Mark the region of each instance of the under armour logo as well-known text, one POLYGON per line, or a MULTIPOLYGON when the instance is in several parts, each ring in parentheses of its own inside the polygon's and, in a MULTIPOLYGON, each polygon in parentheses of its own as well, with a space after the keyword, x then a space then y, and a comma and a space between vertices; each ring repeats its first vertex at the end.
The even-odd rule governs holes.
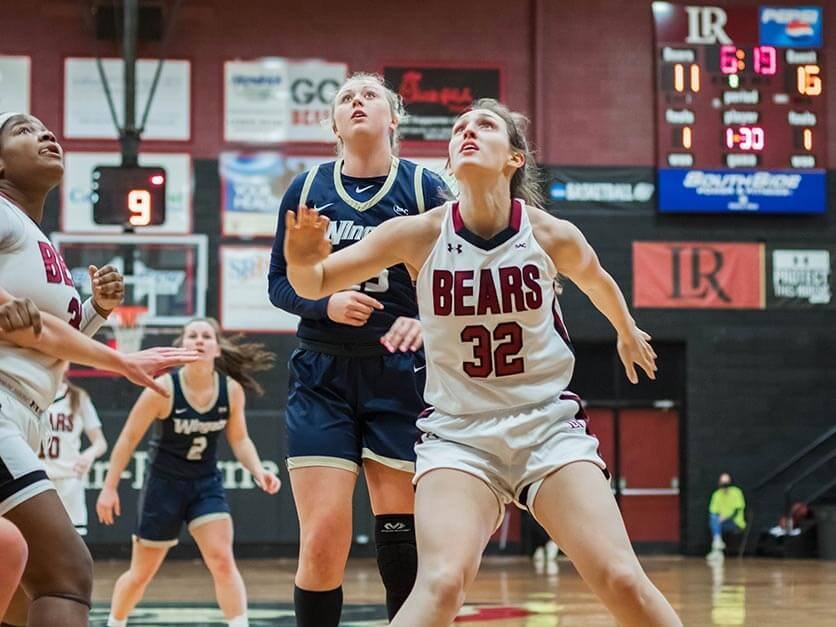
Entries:
POLYGON ((454 250, 459 254, 463 253, 462 252, 462 245, 460 244, 454 245, 448 242, 447 247, 448 252, 452 253, 454 250))
POLYGON ((526 242, 520 242, 515 245, 515 248, 519 249, 524 248, 526 248, 526 242))
POLYGON ((408 529, 407 524, 400 522, 395 523, 386 523, 383 525, 382 532, 392 532, 407 531, 408 529))

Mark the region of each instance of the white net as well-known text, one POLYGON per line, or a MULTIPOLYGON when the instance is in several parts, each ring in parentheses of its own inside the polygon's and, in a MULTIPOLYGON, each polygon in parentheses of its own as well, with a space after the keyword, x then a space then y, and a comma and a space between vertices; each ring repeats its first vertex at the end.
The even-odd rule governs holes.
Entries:
POLYGON ((142 341, 145 329, 142 320, 147 313, 147 309, 143 307, 119 307, 113 313, 112 327, 117 350, 124 353, 136 352, 141 349, 142 341))

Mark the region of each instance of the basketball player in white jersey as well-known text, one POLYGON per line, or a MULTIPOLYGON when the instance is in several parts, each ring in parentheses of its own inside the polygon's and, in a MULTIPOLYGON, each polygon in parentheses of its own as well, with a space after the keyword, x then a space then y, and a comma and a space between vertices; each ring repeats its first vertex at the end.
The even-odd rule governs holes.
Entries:
POLYGON ((27 625, 65 625, 69 627, 87 625, 92 581, 92 562, 88 551, 73 527, 35 452, 43 439, 48 439, 48 427, 42 419, 43 410, 53 399, 69 359, 101 366, 122 373, 134 382, 160 389, 150 375, 161 368, 196 359, 194 351, 160 350, 123 355, 78 334, 72 327, 91 336, 103 323, 110 309, 122 299, 122 276, 108 267, 98 270, 91 266, 93 298, 82 304, 64 262, 39 227, 47 193, 59 183, 63 174, 63 153, 53 134, 35 117, 13 113, 0 113, 0 293, 0 305, 16 298, 29 299, 40 312, 41 332, 26 328, 0 337, 0 514, 10 520, 24 536, 30 553, 21 584, 31 600, 27 625))
POLYGON ((52 429, 52 439, 42 452, 48 477, 53 483, 76 529, 82 536, 87 535, 87 510, 84 480, 93 462, 107 451, 107 444, 97 412, 88 393, 65 378, 46 412, 52 429), (91 445, 81 451, 82 433, 86 436, 91 445))
POLYGON ((328 219, 304 207, 288 213, 285 243, 288 278, 301 297, 317 299, 374 275, 384 267, 403 262, 416 282, 427 357, 426 401, 435 408, 417 422, 424 435, 416 448, 416 523, 419 565, 415 587, 391 624, 425 627, 451 624, 476 574, 484 548, 510 502, 529 509, 576 566, 581 575, 623 626, 681 625, 673 609, 646 576, 633 552, 597 450, 597 440, 588 434, 579 398, 566 391, 575 361, 560 315, 555 289, 558 273, 577 283, 618 332, 618 351, 630 382, 637 383, 636 364, 652 379, 657 368, 648 335, 637 327, 618 288, 578 229, 524 201, 534 199, 533 162, 524 137, 524 120, 493 100, 480 100, 456 121, 449 147, 449 161, 460 188, 460 199, 418 216, 389 220, 355 245, 329 256, 330 244, 325 238, 328 219))

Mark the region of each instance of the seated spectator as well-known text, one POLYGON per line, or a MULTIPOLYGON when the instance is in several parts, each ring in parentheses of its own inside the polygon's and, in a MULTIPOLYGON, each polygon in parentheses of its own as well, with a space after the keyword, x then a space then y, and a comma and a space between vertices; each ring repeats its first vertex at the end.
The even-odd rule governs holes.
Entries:
POLYGON ((741 534, 746 527, 745 514, 745 500, 741 489, 732 484, 732 478, 729 473, 722 473, 718 481, 718 487, 711 496, 709 508, 709 524, 712 536, 712 548, 707 557, 713 559, 722 558, 725 545, 722 534, 741 534))

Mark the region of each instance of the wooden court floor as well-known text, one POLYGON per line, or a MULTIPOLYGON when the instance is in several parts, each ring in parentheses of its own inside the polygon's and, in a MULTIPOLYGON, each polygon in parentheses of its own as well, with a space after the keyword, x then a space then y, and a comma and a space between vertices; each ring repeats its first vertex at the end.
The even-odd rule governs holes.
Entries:
MULTIPOLYGON (((710 566, 701 558, 649 557, 641 559, 646 570, 677 610, 686 625, 836 626, 836 561, 801 560, 729 559, 721 566, 710 566)), ((587 589, 569 562, 559 558, 557 573, 537 573, 532 563, 524 558, 487 558, 456 624, 490 627, 554 627, 615 625, 603 607, 587 589)), ((166 562, 128 625, 167 625, 218 626, 226 625, 215 606, 211 579, 201 563, 194 561, 166 562)), ((294 560, 241 560, 239 564, 248 587, 252 627, 295 625, 291 606, 294 560)), ((342 624, 349 627, 371 627, 386 624, 382 589, 374 560, 352 559, 344 583, 345 605, 342 624)), ((104 625, 109 597, 115 579, 128 564, 123 561, 97 561, 92 626, 104 625)))

